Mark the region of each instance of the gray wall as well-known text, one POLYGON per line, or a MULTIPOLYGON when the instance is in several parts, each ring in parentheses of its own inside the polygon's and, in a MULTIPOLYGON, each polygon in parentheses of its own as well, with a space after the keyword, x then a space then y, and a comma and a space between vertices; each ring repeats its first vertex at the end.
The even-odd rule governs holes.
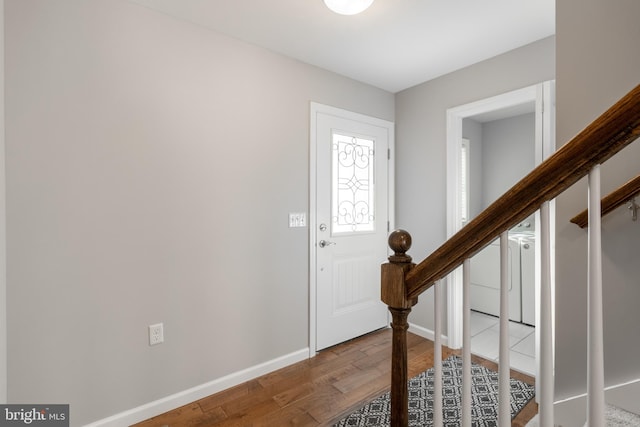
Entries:
MULTIPOLYGON (((286 212, 308 209, 308 101, 313 100, 394 121, 393 95, 146 10, 124 1, 6 0, 5 21, 8 362, 9 401, 56 401, 72 403, 74 422, 80 424, 114 414, 308 346, 307 229, 287 229, 286 212), (165 323, 166 343, 150 349, 146 342, 146 325, 161 321, 165 323)), ((557 4, 557 41, 552 37, 404 91, 396 96, 397 167, 397 225, 414 234, 413 259, 420 260, 445 240, 445 109, 547 80, 557 78, 558 144, 562 144, 638 82, 640 30, 635 21, 640 12, 637 0, 566 0, 557 4)), ((586 301, 586 240, 584 232, 566 221, 586 205, 583 183, 558 199, 557 344, 556 371, 558 398, 584 390, 585 306, 574 301, 586 301)), ((637 227, 623 210, 604 219, 605 304, 607 383, 640 375, 636 360, 640 339, 638 302, 637 227)), ((603 168, 603 191, 612 190, 636 174, 640 156, 638 143, 603 168)), ((432 328, 430 297, 423 297, 410 321, 432 328)))
MULTIPOLYGON (((638 47, 640 32, 637 19, 640 15, 640 3, 636 0, 564 0, 557 3, 557 145, 562 145, 616 101, 640 82, 640 51, 638 47)), ((586 208, 587 198, 586 184, 584 180, 557 199, 556 284, 556 395, 558 399, 586 391, 586 315, 587 239, 585 231, 568 222, 571 217, 586 208)), ((605 382, 609 385, 640 378, 640 367, 637 356, 640 352, 640 311, 637 306, 640 299, 640 264, 638 258, 639 224, 631 221, 627 209, 621 208, 603 219, 603 264, 605 333, 605 382)), ((602 167, 602 193, 607 194, 640 173, 640 142, 636 142, 602 167)))
POLYGON ((473 218, 488 206, 526 174, 534 168, 535 134, 535 113, 529 113, 482 123, 470 118, 463 118, 463 137, 470 140, 470 218, 473 218))
POLYGON ((482 209, 486 208, 521 179, 535 167, 535 113, 530 113, 483 123, 482 128, 483 135, 482 166, 482 209))
POLYGON ((394 95, 199 28, 122 0, 6 0, 6 150, 8 250, 8 385, 10 402, 58 402, 71 404, 74 426, 103 418, 308 347, 308 229, 288 229, 287 212, 308 211, 309 104, 311 100, 394 121, 394 95), (164 321, 166 343, 153 347, 147 345, 147 325, 164 321))
MULTIPOLYGON (((410 232, 413 237, 413 246, 410 252, 415 261, 420 261, 444 242, 446 238, 446 109, 500 94, 555 78, 555 37, 550 37, 403 91, 396 95, 396 222, 397 226, 410 232)), ((409 321, 433 331, 432 290, 422 295, 420 302, 413 310, 409 321)))
POLYGON ((7 324, 6 309, 7 305, 6 296, 6 177, 4 165, 5 165, 5 112, 4 107, 5 103, 4 90, 5 75, 4 68, 4 0, 0 0, 0 402, 7 402, 7 324))

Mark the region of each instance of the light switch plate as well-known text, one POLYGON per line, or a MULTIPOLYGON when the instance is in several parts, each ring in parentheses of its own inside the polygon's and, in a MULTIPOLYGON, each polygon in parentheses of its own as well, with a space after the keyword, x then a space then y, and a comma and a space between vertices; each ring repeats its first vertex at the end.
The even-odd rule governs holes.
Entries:
POLYGON ((302 212, 303 213, 297 212, 299 213, 289 213, 289 226, 290 228, 301 227, 306 227, 306 213, 302 212))

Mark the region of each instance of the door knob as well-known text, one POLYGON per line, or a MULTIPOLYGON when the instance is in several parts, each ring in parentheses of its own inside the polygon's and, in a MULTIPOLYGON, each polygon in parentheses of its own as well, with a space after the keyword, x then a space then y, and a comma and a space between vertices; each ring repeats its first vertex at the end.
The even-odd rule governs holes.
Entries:
POLYGON ((320 240, 318 244, 321 248, 323 248, 327 246, 334 245, 337 243, 333 242, 332 242, 324 240, 320 240))

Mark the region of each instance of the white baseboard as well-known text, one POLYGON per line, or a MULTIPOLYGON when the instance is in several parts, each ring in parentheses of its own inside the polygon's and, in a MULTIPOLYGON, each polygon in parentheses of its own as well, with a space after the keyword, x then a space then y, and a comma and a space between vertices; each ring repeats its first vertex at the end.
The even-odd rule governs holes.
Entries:
MULTIPOLYGON (((416 325, 412 323, 409 323, 409 332, 411 332, 426 339, 433 341, 435 336, 434 332, 432 330, 416 325)), ((448 347, 448 337, 443 335, 442 338, 442 344, 448 347)))
POLYGON ((121 427, 137 423, 208 396, 274 371, 309 358, 309 348, 306 348, 240 371, 209 382, 126 411, 97 421, 85 426, 89 427, 121 427))
MULTIPOLYGON (((554 403, 554 412, 555 424, 564 427, 580 427, 585 426, 587 398, 586 394, 576 396, 558 401, 554 403)), ((610 386, 605 389, 605 402, 612 405, 636 414, 640 414, 640 378, 621 384, 610 386)))

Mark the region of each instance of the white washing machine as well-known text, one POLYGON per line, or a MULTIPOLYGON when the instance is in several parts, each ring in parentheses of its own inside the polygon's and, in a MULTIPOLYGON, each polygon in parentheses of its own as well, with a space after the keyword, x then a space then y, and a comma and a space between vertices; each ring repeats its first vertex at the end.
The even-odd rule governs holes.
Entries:
MULTIPOLYGON (((471 309, 499 317, 500 307, 500 244, 499 239, 494 241, 474 256, 471 260, 471 287, 471 309)), ((509 281, 509 317, 511 321, 522 322, 521 298, 520 247, 519 239, 509 239, 508 259, 509 267, 508 271, 509 281)))
MULTIPOLYGON (((535 325, 535 233, 529 229, 523 230, 517 229, 509 233, 509 248, 508 253, 509 273, 509 318, 513 321, 535 325)), ((500 248, 499 239, 493 242, 471 259, 471 309, 499 317, 500 299, 500 248)))

